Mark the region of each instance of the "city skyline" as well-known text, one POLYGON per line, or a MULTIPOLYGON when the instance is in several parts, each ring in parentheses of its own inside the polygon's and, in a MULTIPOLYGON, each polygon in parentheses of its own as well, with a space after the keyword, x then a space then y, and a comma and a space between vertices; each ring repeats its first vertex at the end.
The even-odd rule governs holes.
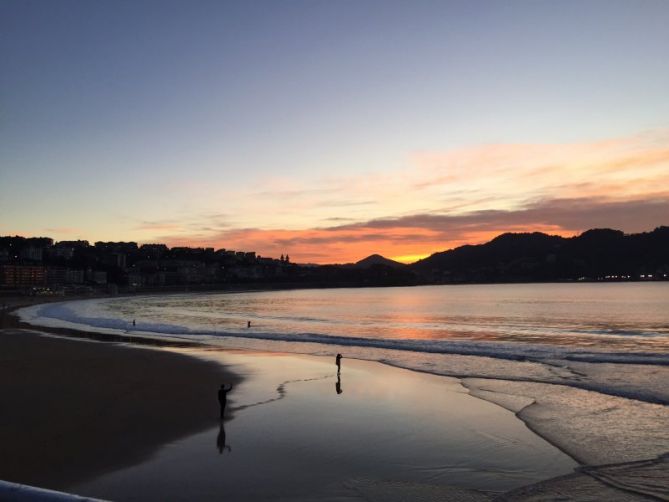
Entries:
POLYGON ((669 65, 667 61, 669 6, 666 2, 566 2, 558 6, 543 2, 281 2, 117 3, 0 1, 3 125, 0 161, 0 235, 50 236, 58 240, 164 242, 170 246, 199 246, 256 251, 266 257, 288 253, 294 261, 319 263, 354 262, 374 252, 405 263, 467 243, 480 243, 507 231, 539 231, 566 236, 601 226, 637 232, 668 224, 669 187, 669 65))

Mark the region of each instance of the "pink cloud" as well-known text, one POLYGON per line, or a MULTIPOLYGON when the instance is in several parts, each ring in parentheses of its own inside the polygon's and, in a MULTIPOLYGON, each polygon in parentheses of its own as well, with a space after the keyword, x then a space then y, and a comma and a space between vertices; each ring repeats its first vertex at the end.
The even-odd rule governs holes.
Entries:
POLYGON ((162 228, 169 243, 206 245, 241 250, 254 250, 264 255, 275 256, 287 253, 300 261, 320 263, 354 261, 376 251, 390 257, 424 255, 466 243, 482 242, 505 231, 543 231, 567 236, 593 227, 613 227, 629 232, 643 231, 669 222, 669 153, 669 131, 657 131, 630 137, 588 143, 485 145, 454 151, 418 152, 409 157, 406 167, 384 172, 373 172, 318 181, 274 179, 250 192, 240 191, 226 198, 225 208, 238 223, 224 227, 208 223, 206 218, 188 225, 162 228))

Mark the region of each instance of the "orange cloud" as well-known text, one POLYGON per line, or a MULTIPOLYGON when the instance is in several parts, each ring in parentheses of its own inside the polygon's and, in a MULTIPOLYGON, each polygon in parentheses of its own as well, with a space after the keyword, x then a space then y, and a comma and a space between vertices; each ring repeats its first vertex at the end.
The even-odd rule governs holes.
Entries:
POLYGON ((485 210, 456 215, 432 214, 419 214, 398 218, 379 219, 332 227, 297 230, 279 229, 236 229, 209 236, 197 235, 166 238, 169 245, 192 245, 195 241, 200 245, 239 250, 255 250, 261 255, 274 257, 288 253, 294 261, 317 263, 342 263, 356 261, 372 253, 379 253, 391 258, 409 262, 436 252, 466 244, 473 244, 485 242, 504 232, 528 232, 539 231, 557 235, 570 236, 589 228, 612 227, 633 232, 643 231, 666 223, 669 215, 669 192, 657 198, 617 201, 584 198, 547 200, 529 204, 518 210, 485 210))
POLYGON ((294 260, 319 263, 356 261, 374 252, 393 258, 408 261, 463 244, 483 242, 506 231, 540 231, 569 236, 589 228, 611 227, 630 232, 647 230, 669 222, 669 165, 669 131, 656 131, 635 136, 588 143, 485 145, 448 152, 419 152, 410 156, 405 166, 399 169, 317 180, 278 178, 255 184, 252 191, 221 192, 216 196, 230 216, 223 226, 211 218, 203 218, 179 228, 153 226, 154 237, 175 244, 196 244, 240 250, 254 250, 267 257, 289 253, 294 260))
POLYGON ((389 256, 415 253, 416 249, 424 253, 443 243, 439 233, 426 228, 406 228, 396 227, 387 229, 346 228, 292 230, 242 229, 229 231, 212 238, 200 239, 189 236, 182 238, 168 239, 169 245, 186 245, 196 241, 201 245, 238 250, 256 250, 260 255, 277 257, 282 254, 288 254, 296 261, 314 263, 342 263, 356 261, 380 249, 389 256))

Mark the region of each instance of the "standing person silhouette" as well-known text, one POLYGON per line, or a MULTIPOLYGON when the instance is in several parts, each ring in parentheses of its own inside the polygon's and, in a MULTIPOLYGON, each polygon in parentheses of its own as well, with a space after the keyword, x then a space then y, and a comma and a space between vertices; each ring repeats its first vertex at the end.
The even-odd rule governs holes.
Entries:
POLYGON ((336 356, 336 360, 337 372, 339 375, 341 368, 341 362, 342 356, 341 354, 337 354, 336 356))
POLYGON ((230 385, 226 388, 225 384, 222 384, 218 391, 218 399, 220 406, 220 419, 222 420, 224 417, 225 408, 227 403, 227 393, 232 389, 232 385, 230 385))

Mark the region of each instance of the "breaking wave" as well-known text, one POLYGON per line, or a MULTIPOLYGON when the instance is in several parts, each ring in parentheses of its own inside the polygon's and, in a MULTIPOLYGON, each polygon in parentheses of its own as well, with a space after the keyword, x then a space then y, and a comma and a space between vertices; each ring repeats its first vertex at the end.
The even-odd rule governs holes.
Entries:
POLYGON ((669 365, 669 354, 650 352, 607 351, 600 348, 583 349, 579 347, 573 348, 568 345, 486 340, 487 341, 448 339, 385 338, 376 338, 301 331, 286 332, 255 329, 236 330, 228 328, 218 329, 205 329, 170 323, 141 320, 134 325, 128 318, 105 316, 108 300, 84 300, 38 305, 21 309, 19 314, 23 320, 35 325, 123 333, 131 335, 150 335, 171 340, 177 339, 210 344, 219 340, 239 339, 284 342, 291 344, 314 344, 413 352, 431 354, 450 354, 487 357, 515 361, 561 360, 596 363, 613 363, 669 365))

